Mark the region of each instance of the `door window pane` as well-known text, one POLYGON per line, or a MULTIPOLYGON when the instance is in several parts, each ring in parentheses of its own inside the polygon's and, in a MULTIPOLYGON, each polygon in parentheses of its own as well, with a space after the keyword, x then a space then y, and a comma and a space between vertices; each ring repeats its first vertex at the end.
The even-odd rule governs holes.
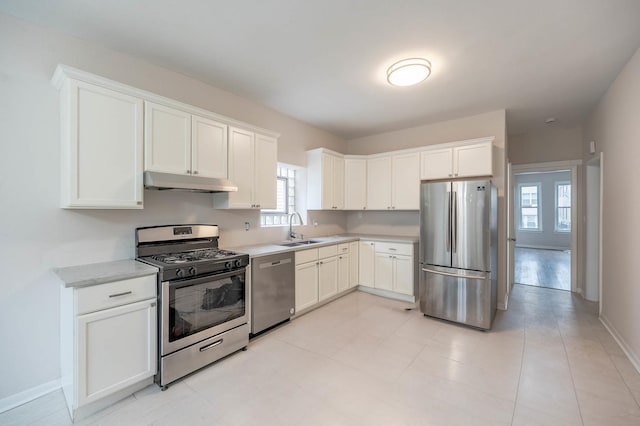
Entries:
POLYGON ((556 203, 555 226, 555 232, 571 232, 571 184, 568 182, 556 182, 556 203))
POLYGON ((520 213, 520 217, 519 230, 541 230, 540 218, 539 217, 540 208, 539 204, 540 192, 540 183, 535 183, 533 184, 521 184, 519 187, 520 213))

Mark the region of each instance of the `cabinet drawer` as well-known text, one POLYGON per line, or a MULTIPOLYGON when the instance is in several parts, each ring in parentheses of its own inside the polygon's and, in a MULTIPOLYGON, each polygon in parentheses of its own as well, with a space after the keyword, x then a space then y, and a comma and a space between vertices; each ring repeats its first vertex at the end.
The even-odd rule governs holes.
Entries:
POLYGON ((340 243, 342 244, 338 244, 337 247, 338 254, 348 254, 349 252, 349 243, 340 243))
POLYGON ((297 265, 317 260, 318 258, 318 249, 306 249, 308 250, 295 251, 295 264, 297 265))
POLYGON ((338 254, 338 245, 329 245, 331 246, 327 246, 318 248, 318 259, 322 259, 330 257, 335 256, 338 254))
POLYGON ((405 255, 409 256, 413 255, 413 244, 403 243, 376 242, 375 247, 375 251, 378 253, 385 253, 405 255))
POLYGON ((140 277, 77 289, 77 315, 101 310, 118 306, 143 300, 157 297, 157 280, 156 275, 151 275, 140 277))

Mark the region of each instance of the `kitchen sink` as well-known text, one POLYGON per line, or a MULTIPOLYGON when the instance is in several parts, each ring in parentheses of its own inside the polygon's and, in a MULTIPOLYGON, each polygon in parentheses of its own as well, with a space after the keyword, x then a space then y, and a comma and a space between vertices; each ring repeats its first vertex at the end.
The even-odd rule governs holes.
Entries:
POLYGON ((308 245, 313 244, 319 243, 322 241, 310 240, 307 240, 303 241, 294 241, 292 242, 279 244, 280 246, 291 247, 295 247, 308 245))

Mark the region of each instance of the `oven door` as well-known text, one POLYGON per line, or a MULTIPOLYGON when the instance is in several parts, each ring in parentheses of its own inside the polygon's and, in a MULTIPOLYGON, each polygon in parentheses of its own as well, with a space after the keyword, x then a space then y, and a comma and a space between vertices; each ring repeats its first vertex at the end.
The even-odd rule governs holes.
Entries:
POLYGON ((160 332, 161 336, 160 353, 164 356, 225 331, 248 322, 247 303, 247 286, 245 278, 245 267, 238 270, 196 278, 162 282, 161 301, 160 332))

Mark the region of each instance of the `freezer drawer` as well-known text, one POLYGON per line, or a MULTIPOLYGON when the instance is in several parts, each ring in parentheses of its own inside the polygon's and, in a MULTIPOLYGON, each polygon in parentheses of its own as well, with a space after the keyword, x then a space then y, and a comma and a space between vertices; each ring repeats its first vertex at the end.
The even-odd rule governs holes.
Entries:
POLYGON ((420 292, 420 310, 426 315, 460 323, 484 329, 490 329, 495 314, 496 304, 496 283, 489 273, 445 268, 423 265, 421 269, 420 292))

